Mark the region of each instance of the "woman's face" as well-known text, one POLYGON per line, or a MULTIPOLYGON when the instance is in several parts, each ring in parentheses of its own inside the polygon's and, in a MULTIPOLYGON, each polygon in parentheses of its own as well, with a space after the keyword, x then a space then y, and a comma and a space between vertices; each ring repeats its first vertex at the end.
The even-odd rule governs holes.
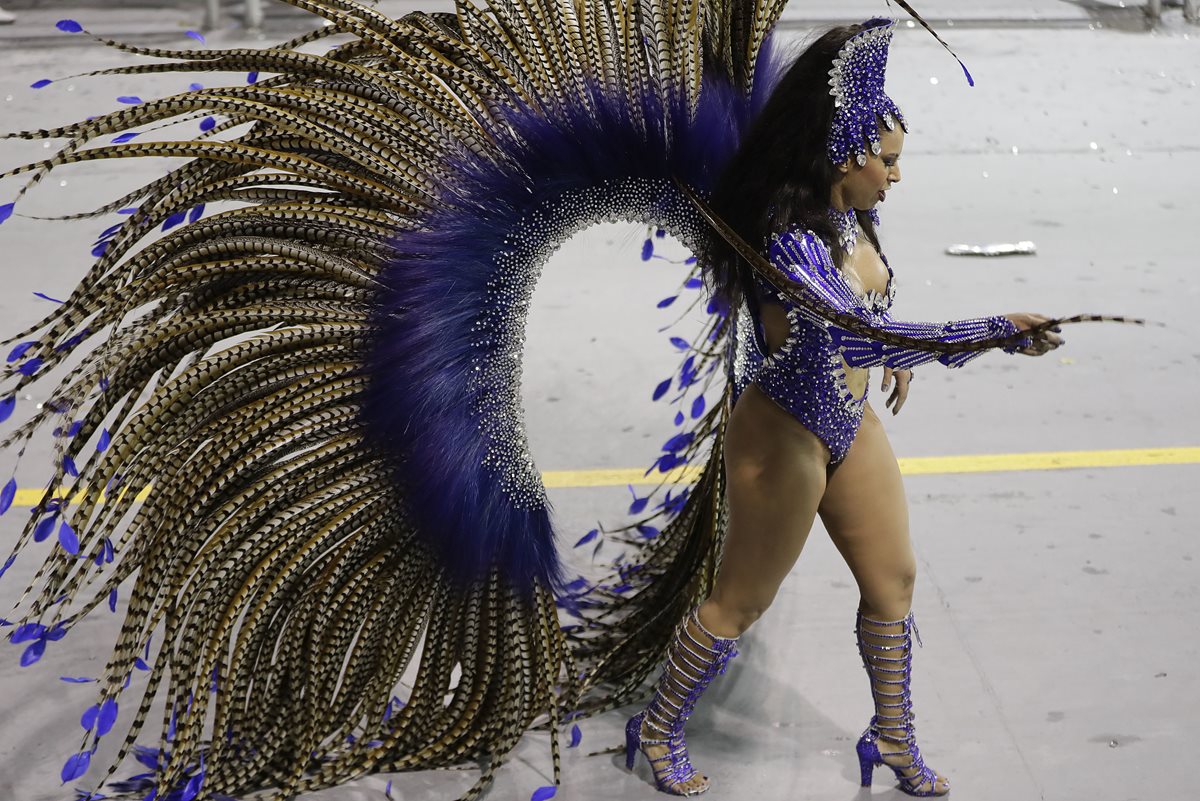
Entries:
POLYGON ((880 142, 882 149, 879 155, 872 154, 868 148, 866 165, 860 167, 854 157, 837 166, 837 176, 833 190, 834 205, 839 199, 843 206, 864 211, 869 210, 884 201, 888 190, 901 180, 899 161, 906 134, 898 124, 893 131, 880 126, 880 142))

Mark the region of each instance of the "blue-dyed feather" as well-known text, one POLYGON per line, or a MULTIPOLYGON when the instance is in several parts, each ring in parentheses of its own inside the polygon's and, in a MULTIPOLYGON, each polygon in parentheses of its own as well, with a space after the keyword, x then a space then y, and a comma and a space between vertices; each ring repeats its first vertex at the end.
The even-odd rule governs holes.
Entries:
POLYGON ((90 764, 91 752, 85 751, 74 755, 69 758, 62 769, 61 778, 63 783, 69 782, 78 778, 87 772, 90 764))
POLYGON ((15 478, 11 478, 6 484, 0 494, 0 515, 4 514, 11 506, 14 501, 17 488, 17 483, 15 478))
MULTIPOLYGON (((511 249, 505 240, 533 211, 554 206, 562 194, 630 180, 653 181, 666 188, 676 176, 702 191, 710 190, 751 117, 762 105, 779 70, 764 53, 753 96, 748 99, 719 79, 705 81, 693 118, 683 97, 653 93, 641 99, 641 117, 651 122, 644 128, 636 124, 627 99, 593 88, 550 121, 531 110, 517 109, 490 130, 510 159, 475 156, 464 150, 446 171, 456 178, 439 188, 441 201, 411 228, 395 234, 390 262, 382 272, 369 364, 370 385, 363 398, 363 417, 373 440, 390 459, 421 537, 453 580, 471 583, 497 570, 512 586, 528 591, 536 582, 559 589, 562 576, 548 508, 526 508, 512 500, 498 481, 502 473, 484 462, 490 445, 475 416, 481 397, 498 391, 496 386, 472 387, 475 360, 487 347, 471 329, 485 313, 490 284, 500 271, 493 256, 511 249)), ((652 207, 680 202, 670 188, 652 207)))
POLYGON ((46 646, 46 640, 42 639, 38 639, 31 643, 23 652, 20 661, 21 667, 26 667, 38 661, 44 653, 46 646))
POLYGON ((101 737, 107 734, 113 727, 117 719, 119 707, 117 701, 113 698, 108 698, 101 704, 97 720, 97 737, 101 737))
POLYGON ((34 531, 33 538, 35 542, 41 542, 48 538, 55 527, 57 523, 57 517, 53 515, 52 516, 44 518, 39 522, 34 531))

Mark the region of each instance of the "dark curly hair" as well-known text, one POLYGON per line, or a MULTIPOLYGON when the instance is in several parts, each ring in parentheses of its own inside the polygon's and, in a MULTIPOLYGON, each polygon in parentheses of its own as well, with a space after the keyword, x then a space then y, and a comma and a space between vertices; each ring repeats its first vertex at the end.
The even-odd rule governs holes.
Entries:
MULTIPOLYGON (((828 81, 834 60, 846 41, 864 29, 861 24, 831 28, 813 41, 785 71, 759 115, 752 121, 738 149, 719 175, 710 201, 713 208, 750 246, 764 249, 770 236, 794 224, 811 230, 829 244, 838 240, 827 210, 837 167, 828 159, 826 147, 835 108, 828 81)), ((752 289, 752 269, 721 239, 708 255, 708 282, 712 295, 734 308, 752 289)), ((859 221, 870 240, 878 247, 876 233, 868 214, 859 212, 859 221)), ((830 247, 836 263, 840 266, 842 255, 840 248, 830 247)))

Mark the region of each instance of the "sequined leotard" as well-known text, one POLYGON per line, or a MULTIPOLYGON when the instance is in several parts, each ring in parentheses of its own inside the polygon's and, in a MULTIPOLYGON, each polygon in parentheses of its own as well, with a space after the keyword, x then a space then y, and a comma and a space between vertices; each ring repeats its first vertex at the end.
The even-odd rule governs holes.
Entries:
MULTIPOLYGON (((769 283, 757 280, 758 296, 744 304, 738 315, 732 362, 735 400, 751 382, 825 443, 830 452, 832 465, 843 461, 863 418, 866 393, 856 394, 847 382, 847 369, 886 365, 901 370, 934 360, 955 368, 980 355, 978 351, 939 357, 936 353, 885 346, 866 340, 818 318, 790 302, 769 283), (760 302, 780 303, 789 321, 789 333, 783 344, 769 356, 758 308, 760 302)), ((895 321, 889 314, 896 289, 890 265, 886 292, 857 295, 837 268, 827 245, 812 232, 793 228, 773 238, 768 258, 795 280, 817 290, 834 305, 873 323, 879 328, 919 338, 948 342, 979 341, 1018 333, 1015 325, 1004 317, 979 318, 940 324, 895 321)))

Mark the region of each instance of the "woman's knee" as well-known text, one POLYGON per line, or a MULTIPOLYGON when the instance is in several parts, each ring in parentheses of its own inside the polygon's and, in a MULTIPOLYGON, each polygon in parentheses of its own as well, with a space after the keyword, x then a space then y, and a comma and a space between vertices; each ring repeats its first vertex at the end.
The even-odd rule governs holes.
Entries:
POLYGON ((860 577, 858 581, 863 604, 863 611, 870 616, 891 620, 904 617, 910 609, 916 580, 916 568, 915 561, 906 561, 893 565, 884 571, 873 571, 860 577))
POLYGON ((712 633, 722 637, 739 637, 754 624, 765 612, 774 598, 724 598, 715 592, 700 608, 701 623, 712 633))

